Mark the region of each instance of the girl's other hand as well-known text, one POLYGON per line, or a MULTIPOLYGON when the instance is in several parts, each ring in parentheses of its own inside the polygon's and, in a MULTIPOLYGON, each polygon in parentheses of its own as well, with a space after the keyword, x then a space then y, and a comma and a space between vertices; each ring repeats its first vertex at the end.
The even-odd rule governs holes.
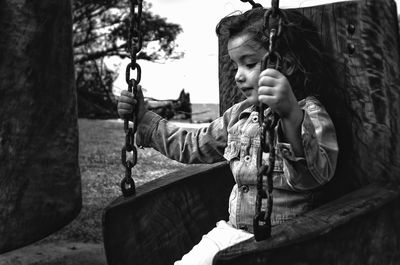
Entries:
POLYGON ((136 98, 134 98, 132 93, 126 90, 122 91, 120 96, 118 99, 118 103, 117 108, 119 116, 123 119, 128 119, 132 122, 133 115, 137 115, 137 122, 140 122, 146 110, 144 99, 142 91, 141 86, 137 86, 137 93, 136 98))

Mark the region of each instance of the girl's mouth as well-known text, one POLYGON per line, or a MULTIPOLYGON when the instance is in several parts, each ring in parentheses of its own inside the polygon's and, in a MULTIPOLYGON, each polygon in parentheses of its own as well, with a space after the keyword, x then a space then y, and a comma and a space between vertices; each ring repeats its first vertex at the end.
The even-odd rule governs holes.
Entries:
POLYGON ((247 97, 250 97, 253 93, 253 88, 251 87, 242 87, 240 88, 242 93, 247 97))
POLYGON ((243 93, 245 93, 253 89, 252 87, 242 87, 241 89, 243 93))

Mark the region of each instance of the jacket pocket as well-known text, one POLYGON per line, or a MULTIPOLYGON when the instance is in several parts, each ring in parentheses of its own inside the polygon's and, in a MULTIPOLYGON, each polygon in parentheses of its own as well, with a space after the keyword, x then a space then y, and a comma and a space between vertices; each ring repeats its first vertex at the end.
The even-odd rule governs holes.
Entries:
POLYGON ((227 146, 224 151, 224 158, 228 161, 230 161, 236 158, 239 158, 240 148, 240 142, 238 141, 232 140, 228 140, 228 142, 227 146))

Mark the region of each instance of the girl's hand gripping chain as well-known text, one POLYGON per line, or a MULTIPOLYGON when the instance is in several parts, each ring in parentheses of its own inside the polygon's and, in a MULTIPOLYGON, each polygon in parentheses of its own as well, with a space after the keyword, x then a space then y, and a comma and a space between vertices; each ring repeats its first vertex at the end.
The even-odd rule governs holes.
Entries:
POLYGON ((303 119, 303 112, 299 106, 288 79, 279 71, 271 68, 268 68, 261 72, 259 80, 258 101, 267 105, 280 116, 283 133, 286 141, 291 142, 294 153, 298 156, 303 156, 304 152, 302 147, 299 130, 303 119))
POLYGON ((118 105, 117 107, 119 116, 124 119, 125 143, 121 151, 121 158, 122 164, 125 168, 125 176, 121 182, 121 189, 124 196, 127 197, 135 194, 136 190, 134 181, 132 177, 132 168, 136 166, 137 160, 137 150, 135 146, 135 138, 134 138, 138 124, 142 119, 146 110, 144 102, 143 94, 140 86, 136 85, 137 86, 132 89, 136 92, 132 93, 129 85, 128 90, 122 91, 118 101, 118 105), (129 127, 129 121, 133 121, 133 127, 129 127), (131 154, 130 158, 128 160, 128 154, 131 154))
POLYGON ((258 85, 259 83, 258 98, 259 102, 263 103, 270 107, 273 111, 277 113, 281 119, 289 119, 295 122, 303 116, 302 112, 299 106, 290 84, 288 80, 282 73, 277 70, 270 68, 268 68, 261 72, 258 85))
POLYGON ((136 99, 134 97, 132 93, 126 90, 122 91, 118 101, 118 105, 117 107, 119 116, 123 119, 127 118, 132 121, 132 117, 136 114, 137 114, 137 118, 136 122, 139 123, 142 119, 146 110, 146 108, 143 95, 142 90, 140 85, 138 85, 136 99))

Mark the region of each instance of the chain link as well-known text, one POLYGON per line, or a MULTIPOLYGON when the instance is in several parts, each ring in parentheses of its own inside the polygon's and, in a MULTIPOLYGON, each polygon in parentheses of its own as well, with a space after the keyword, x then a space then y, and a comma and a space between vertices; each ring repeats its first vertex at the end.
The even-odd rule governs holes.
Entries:
POLYGON ((240 1, 245 3, 248 2, 252 5, 253 10, 255 8, 262 7, 262 5, 258 3, 256 3, 252 0, 242 0, 240 1))
MULTIPOLYGON (((131 0, 130 13, 130 26, 129 37, 127 46, 131 57, 131 61, 126 68, 126 82, 128 86, 128 91, 132 93, 136 98, 138 86, 141 80, 141 68, 137 61, 137 56, 141 51, 143 43, 143 37, 141 31, 142 1, 143 0, 131 0), (130 78, 131 70, 136 70, 136 78, 130 78)), ((125 175, 120 184, 122 193, 125 197, 134 195, 136 191, 135 183, 132 177, 132 170, 137 163, 137 150, 135 146, 135 141, 134 136, 136 132, 137 128, 136 116, 137 110, 132 117, 133 128, 129 126, 129 118, 124 119, 125 144, 122 148, 121 153, 121 162, 125 169, 125 175), (127 158, 129 153, 132 153, 131 159, 127 158)))
MULTIPOLYGON (((279 116, 271 110, 267 114, 266 111, 267 105, 260 103, 258 107, 259 112, 260 134, 260 147, 258 151, 257 162, 257 191, 255 207, 255 215, 253 220, 254 234, 256 241, 265 240, 271 236, 271 217, 273 205, 273 172, 275 164, 275 128, 277 125, 279 116), (269 153, 268 164, 263 164, 263 153, 269 153), (267 204, 266 211, 262 211, 262 199, 267 199, 267 204), (266 176, 266 189, 264 189, 264 176, 266 176)), ((273 0, 271 4, 272 8, 266 11, 264 15, 264 34, 269 34, 269 46, 266 55, 263 57, 262 62, 261 70, 268 68, 280 69, 281 65, 281 57, 275 47, 277 38, 280 37, 282 21, 279 10, 279 1, 273 0)))
POLYGON ((279 0, 271 0, 271 9, 273 13, 274 16, 277 16, 279 12, 279 0))

